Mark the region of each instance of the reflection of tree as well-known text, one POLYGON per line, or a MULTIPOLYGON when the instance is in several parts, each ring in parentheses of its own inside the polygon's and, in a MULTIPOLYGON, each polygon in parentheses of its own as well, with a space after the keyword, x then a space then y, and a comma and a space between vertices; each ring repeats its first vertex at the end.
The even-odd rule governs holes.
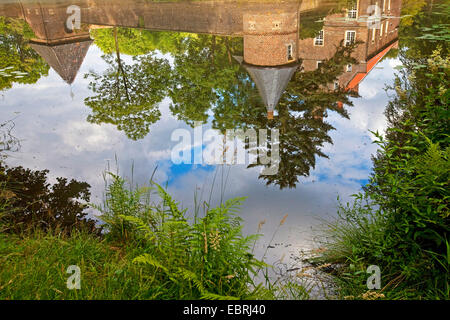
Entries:
POLYGON ((228 93, 230 89, 236 82, 236 76, 239 72, 239 66, 232 59, 231 46, 235 47, 241 44, 241 40, 228 37, 220 37, 208 35, 198 35, 198 37, 192 38, 186 38, 183 43, 184 51, 174 55, 173 84, 170 90, 169 95, 172 100, 171 111, 175 115, 180 119, 192 124, 193 121, 200 121, 205 122, 208 117, 207 112, 223 99, 228 93))
POLYGON ((408 27, 414 24, 414 21, 422 15, 423 9, 427 4, 427 0, 402 0, 402 25, 408 27))
POLYGON ((13 130, 15 125, 12 119, 2 123, 0 123, 0 162, 2 157, 4 157, 4 153, 12 151, 12 152, 17 151, 19 150, 20 146, 20 140, 17 138, 12 134, 12 130, 13 130))
MULTIPOLYGON (((141 102, 153 100, 160 101, 166 92, 172 100, 171 111, 179 119, 191 124, 195 121, 206 121, 208 111, 215 105, 223 104, 225 99, 230 99, 229 92, 235 91, 236 77, 243 74, 238 65, 233 61, 232 51, 241 46, 242 39, 206 35, 174 36, 174 33, 164 32, 139 31, 121 28, 95 30, 95 41, 106 54, 104 58, 111 67, 102 75, 92 72, 86 76, 94 79, 90 84, 90 89, 98 95, 87 99, 85 103, 93 109, 94 114, 89 117, 90 121, 98 123, 104 122, 116 124, 132 138, 137 139, 142 138, 149 130, 148 126, 159 119, 159 112, 156 107, 152 109, 157 116, 143 122, 141 116, 135 116, 138 111, 149 111, 145 108, 137 107, 128 102, 128 98, 138 89, 149 94, 141 102), (165 52, 170 52, 175 60, 172 70, 166 60, 152 58, 149 52, 156 49, 165 52), (141 55, 133 58, 135 64, 131 66, 125 65, 120 58, 121 53, 141 55), (128 37, 135 46, 134 51, 127 41, 128 37), (145 79, 145 75, 151 75, 151 79, 145 79), (125 117, 134 121, 122 121, 125 117), (113 59, 113 53, 120 59, 113 59), (125 125, 133 128, 125 130, 125 125), (135 82, 134 86, 129 82, 135 82)), ((144 98, 143 94, 137 96, 144 98)))
POLYGON ((449 34, 448 21, 448 14, 444 14, 442 11, 449 11, 450 6, 443 0, 438 0, 433 2, 419 1, 414 1, 411 0, 402 2, 402 16, 406 16, 401 19, 399 30, 399 46, 403 57, 424 66, 426 61, 435 49, 438 44, 442 45, 444 50, 443 55, 448 54, 448 38, 449 34), (428 35, 430 41, 424 41, 423 37, 428 35))
POLYGON ((0 17, 0 91, 11 88, 13 83, 23 83, 28 84, 35 83, 42 76, 48 75, 49 66, 45 62, 34 50, 29 47, 28 40, 33 37, 33 33, 29 27, 24 21, 17 19, 12 19, 0 17))
POLYGON ((334 128, 325 121, 328 111, 334 111, 345 117, 349 117, 341 104, 351 105, 348 97, 352 94, 341 88, 331 91, 330 86, 344 71, 346 65, 358 63, 350 55, 358 43, 351 46, 337 48, 334 56, 329 60, 322 63, 319 69, 311 72, 297 71, 278 104, 278 117, 271 121, 267 120, 267 111, 253 82, 246 71, 232 58, 232 54, 242 52, 242 39, 209 35, 199 35, 195 37, 186 37, 177 43, 178 50, 172 53, 174 59, 173 68, 169 68, 167 63, 154 58, 150 54, 134 58, 135 64, 131 66, 122 65, 124 77, 120 75, 121 68, 110 54, 104 58, 111 66, 103 76, 94 75, 95 82, 91 82, 91 89, 100 95, 87 99, 87 103, 94 111, 94 115, 101 122, 115 123, 130 136, 136 139, 144 136, 148 131, 148 127, 152 122, 143 121, 139 113, 147 108, 135 107, 127 101, 127 95, 133 95, 135 91, 148 92, 153 89, 154 95, 161 99, 166 90, 160 83, 168 84, 168 94, 172 101, 171 112, 179 119, 191 124, 195 121, 206 121, 211 113, 213 117, 213 127, 223 132, 227 129, 256 129, 271 128, 278 129, 280 134, 280 151, 281 161, 278 174, 271 176, 260 176, 269 184, 275 184, 283 188, 295 186, 300 176, 308 176, 311 168, 315 166, 317 156, 327 157, 321 150, 325 143, 333 143, 327 133, 334 128), (148 80, 142 81, 147 73, 155 76, 151 80, 160 82, 150 86, 148 80), (92 107, 93 99, 99 107, 92 107), (131 86, 131 77, 136 83, 131 86), (100 79, 102 86, 96 85, 100 79), (125 130, 124 123, 129 127, 125 130), (146 66, 152 70, 146 71, 146 66), (124 83, 130 88, 128 91, 124 83))
MULTIPOLYGON (((279 143, 280 161, 278 174, 274 175, 260 176, 268 184, 275 184, 283 188, 294 188, 300 176, 308 176, 311 168, 315 167, 317 157, 327 157, 321 150, 325 143, 333 143, 328 133, 333 127, 324 121, 327 116, 328 110, 337 112, 344 117, 348 117, 347 111, 341 107, 339 103, 350 105, 349 96, 354 94, 341 88, 334 90, 328 89, 330 83, 334 82, 343 72, 346 65, 357 63, 350 55, 356 45, 346 47, 340 46, 331 59, 323 62, 318 70, 307 72, 297 71, 278 104, 278 117, 272 120, 267 119, 265 106, 251 95, 247 99, 253 104, 236 106, 234 110, 229 113, 222 109, 215 119, 215 125, 222 129, 226 128, 231 122, 242 128, 254 128, 255 130, 265 128, 279 130, 279 143), (217 122, 219 118, 227 123, 225 126, 217 122), (236 108, 240 108, 240 112, 236 112, 236 108)), ((261 166, 258 163, 249 167, 261 166)), ((249 86, 246 82, 241 86, 249 86)))
MULTIPOLYGON (((449 125, 448 106, 450 99, 450 91, 447 84, 450 77, 449 71, 448 42, 441 38, 441 30, 447 26, 447 16, 441 12, 450 8, 444 1, 437 1, 433 3, 423 3, 417 4, 411 1, 407 1, 402 8, 402 13, 414 14, 414 21, 402 19, 399 31, 400 35, 398 57, 403 65, 395 77, 394 85, 387 88, 396 93, 391 98, 385 112, 389 128, 395 129, 386 132, 386 139, 400 143, 406 143, 410 136, 404 133, 419 130, 426 134, 435 143, 439 143, 443 148, 449 141, 447 132, 449 125), (424 114, 426 114, 426 121, 421 120, 424 114), (438 137, 433 135, 439 133, 438 137)), ((377 171, 378 162, 383 162, 377 158, 384 155, 379 154, 374 161, 375 171, 377 171)))
POLYGON ((146 54, 157 50, 163 53, 170 53, 174 54, 181 51, 183 39, 192 35, 182 33, 161 31, 157 32, 147 30, 128 28, 103 28, 91 30, 91 35, 95 38, 94 42, 104 53, 109 54, 116 52, 116 43, 119 45, 121 53, 133 56, 146 54))
POLYGON ((149 126, 160 119, 160 112, 157 105, 165 96, 169 81, 170 67, 165 60, 156 58, 151 54, 133 57, 133 65, 128 65, 121 59, 118 44, 116 40, 116 59, 111 55, 106 55, 102 58, 108 63, 109 67, 104 73, 100 74, 91 71, 85 77, 92 78, 89 87, 95 95, 85 100, 86 105, 92 109, 92 113, 87 120, 94 123, 110 123, 116 125, 119 130, 123 130, 129 138, 134 140, 143 138, 149 131, 149 126))
POLYGON ((278 129, 280 134, 280 153, 281 161, 278 174, 271 176, 260 176, 269 184, 278 184, 280 188, 295 187, 299 176, 308 176, 311 168, 315 166, 316 156, 327 157, 321 150, 324 143, 333 143, 327 133, 334 128, 323 120, 327 115, 328 109, 348 118, 346 111, 338 103, 351 105, 348 97, 353 94, 342 89, 330 90, 329 86, 345 71, 345 65, 358 63, 350 55, 358 43, 351 46, 337 48, 334 56, 329 60, 322 63, 320 69, 310 72, 296 72, 278 106, 278 117, 270 121, 266 118, 267 111, 252 81, 246 72, 230 59, 231 51, 240 52, 240 42, 234 42, 231 50, 231 44, 226 42, 227 38, 210 36, 199 36, 199 39, 190 39, 186 45, 187 53, 175 56, 175 81, 170 93, 173 103, 171 110, 178 118, 190 123, 194 121, 206 121, 209 112, 213 114, 213 127, 222 131, 233 128, 252 129, 272 128, 278 129))
POLYGON ((88 202, 90 197, 89 186, 86 182, 81 182, 74 180, 69 181, 65 178, 57 178, 57 182, 51 186, 47 181, 48 170, 34 171, 20 167, 7 167, 0 162, 0 185, 2 186, 0 194, 0 202, 7 207, 5 209, 6 214, 2 218, 9 230, 15 232, 19 232, 30 229, 38 228, 51 231, 59 227, 58 231, 69 232, 72 230, 78 230, 93 231, 100 235, 100 230, 95 227, 95 221, 86 218, 85 206, 82 202, 88 202))

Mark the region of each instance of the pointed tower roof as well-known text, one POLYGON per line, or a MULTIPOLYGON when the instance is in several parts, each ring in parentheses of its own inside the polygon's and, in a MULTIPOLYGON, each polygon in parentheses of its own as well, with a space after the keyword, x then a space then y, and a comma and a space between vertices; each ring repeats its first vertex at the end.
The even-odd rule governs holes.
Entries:
POLYGON ((233 57, 246 69, 255 83, 261 97, 268 110, 269 117, 273 116, 273 112, 274 108, 278 103, 281 97, 293 75, 298 68, 298 64, 292 64, 281 66, 268 67, 251 65, 244 62, 242 57, 237 56, 233 57))
POLYGON ((29 44, 60 76, 63 80, 69 84, 73 83, 91 44, 92 40, 88 39, 83 41, 58 44, 51 44, 51 45, 33 42, 29 44))

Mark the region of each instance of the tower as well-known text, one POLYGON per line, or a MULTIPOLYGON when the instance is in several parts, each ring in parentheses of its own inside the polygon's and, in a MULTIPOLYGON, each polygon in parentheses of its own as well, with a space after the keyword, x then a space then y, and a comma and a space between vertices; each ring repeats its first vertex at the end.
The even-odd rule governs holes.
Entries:
POLYGON ((234 57, 247 71, 254 82, 267 109, 267 115, 268 119, 273 119, 273 112, 289 82, 297 68, 298 46, 298 12, 267 12, 256 14, 244 13, 243 20, 244 57, 236 56, 234 57))
POLYGON ((72 84, 92 42, 91 38, 83 41, 71 42, 66 43, 62 42, 54 44, 44 44, 35 42, 31 42, 30 45, 59 75, 63 80, 69 84, 72 84))
POLYGON ((35 38, 30 40, 30 45, 61 77, 67 84, 72 84, 92 42, 89 31, 89 27, 85 25, 78 30, 68 30, 66 23, 68 18, 67 7, 64 3, 53 5, 47 5, 38 1, 22 2, 23 14, 24 18, 35 33, 35 38))

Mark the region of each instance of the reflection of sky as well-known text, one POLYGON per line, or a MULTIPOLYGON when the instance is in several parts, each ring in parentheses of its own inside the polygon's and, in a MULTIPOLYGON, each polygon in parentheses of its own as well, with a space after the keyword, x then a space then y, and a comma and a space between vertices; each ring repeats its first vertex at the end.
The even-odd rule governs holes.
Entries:
POLYGON ((167 184, 171 185, 177 182, 182 176, 187 174, 192 171, 204 171, 208 172, 215 171, 215 166, 211 165, 203 164, 195 164, 193 163, 195 156, 196 151, 200 153, 205 149, 206 145, 202 145, 200 149, 194 146, 185 152, 190 152, 191 156, 190 155, 191 163, 183 163, 175 164, 170 158, 159 161, 157 163, 158 166, 167 167, 167 184))
MULTIPOLYGON (((75 97, 70 97, 70 87, 62 81, 52 69, 48 77, 40 79, 36 85, 16 85, 0 99, 0 119, 8 120, 15 117, 16 127, 14 133, 21 140, 22 148, 8 159, 9 165, 20 165, 34 169, 49 169, 52 181, 59 176, 86 181, 92 185, 92 201, 98 203, 101 199, 104 185, 102 173, 109 162, 113 168, 116 156, 123 175, 130 175, 132 164, 134 168, 134 181, 144 183, 149 179, 156 164, 158 168, 154 180, 164 183, 169 180, 169 190, 184 207, 193 207, 194 191, 203 192, 204 200, 208 198, 215 171, 211 166, 185 165, 175 165, 170 161, 171 149, 176 143, 170 141, 171 132, 178 128, 192 129, 172 116, 169 109, 170 100, 166 99, 160 103, 161 120, 152 126, 147 137, 139 141, 128 140, 124 134, 111 125, 98 125, 85 122, 90 110, 84 106, 83 100, 89 93, 87 88, 88 80, 82 76, 92 68, 99 72, 105 68, 99 49, 92 45, 72 89, 75 97)), ((263 180, 258 180, 259 169, 246 169, 244 165, 233 166, 230 171, 224 197, 248 196, 242 211, 245 222, 244 232, 255 232, 259 221, 266 220, 263 230, 269 239, 284 215, 289 214, 286 224, 282 226, 275 239, 275 243, 294 244, 289 250, 306 245, 305 241, 311 238, 311 230, 318 222, 318 218, 332 216, 336 212, 337 196, 345 201, 367 181, 371 168, 371 156, 377 150, 369 130, 383 130, 386 126, 383 113, 387 98, 384 88, 393 78, 393 68, 398 62, 388 59, 378 65, 359 87, 362 98, 354 99, 355 106, 349 110, 352 119, 345 119, 332 112, 327 120, 337 129, 330 134, 335 144, 328 144, 323 148, 329 159, 320 158, 310 176, 301 180, 296 189, 282 191, 272 186, 266 186, 263 180)), ((214 190, 219 194, 221 189, 216 185, 214 190)), ((222 178, 219 170, 217 181, 222 178)), ((262 240, 259 250, 264 246, 262 240)))

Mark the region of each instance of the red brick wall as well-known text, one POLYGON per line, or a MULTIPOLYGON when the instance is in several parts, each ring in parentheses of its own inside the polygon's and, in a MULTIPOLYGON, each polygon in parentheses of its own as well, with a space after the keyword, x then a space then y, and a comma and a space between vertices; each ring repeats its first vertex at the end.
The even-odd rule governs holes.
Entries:
POLYGON ((23 18, 22 11, 20 4, 18 2, 12 3, 1 3, 0 1, 0 16, 3 16, 13 18, 23 18))
MULTIPOLYGON (((45 42, 57 42, 62 40, 66 41, 70 41, 71 38, 76 39, 89 37, 89 29, 87 25, 82 25, 82 29, 76 29, 71 32, 66 27, 66 22, 69 16, 67 13, 67 5, 65 4, 41 5, 38 3, 27 2, 22 4, 25 19, 36 35, 37 40, 41 40, 45 42)), ((79 0, 77 1, 81 4, 79 0)))
POLYGON ((275 13, 269 12, 265 14, 244 14, 243 19, 244 47, 244 61, 250 64, 262 66, 269 66, 284 65, 296 60, 298 56, 298 12, 284 13, 275 13), (288 46, 291 46, 292 57, 288 60, 288 46))
MULTIPOLYGON (((353 78, 357 73, 366 73, 367 61, 382 50, 389 44, 398 39, 398 28, 400 20, 399 18, 401 10, 401 0, 391 0, 391 11, 387 13, 387 3, 386 8, 385 16, 389 16, 382 19, 381 24, 383 28, 383 32, 380 37, 380 29, 376 29, 375 39, 372 43, 372 29, 369 29, 367 22, 362 16, 367 10, 368 6, 377 3, 373 0, 359 0, 359 15, 357 20, 345 19, 346 12, 327 16, 324 23, 324 46, 314 46, 314 38, 299 40, 299 58, 303 60, 303 67, 305 71, 311 71, 317 69, 317 61, 321 61, 329 59, 335 54, 336 48, 345 38, 346 31, 356 31, 356 41, 364 41, 355 50, 352 55, 358 62, 358 65, 353 65, 351 73, 346 71, 338 78, 339 85, 345 87, 353 78), (386 23, 390 25, 386 34, 386 23)), ((378 0, 379 4, 383 8, 382 0, 378 0)), ((330 84, 330 88, 335 86, 330 84)))

